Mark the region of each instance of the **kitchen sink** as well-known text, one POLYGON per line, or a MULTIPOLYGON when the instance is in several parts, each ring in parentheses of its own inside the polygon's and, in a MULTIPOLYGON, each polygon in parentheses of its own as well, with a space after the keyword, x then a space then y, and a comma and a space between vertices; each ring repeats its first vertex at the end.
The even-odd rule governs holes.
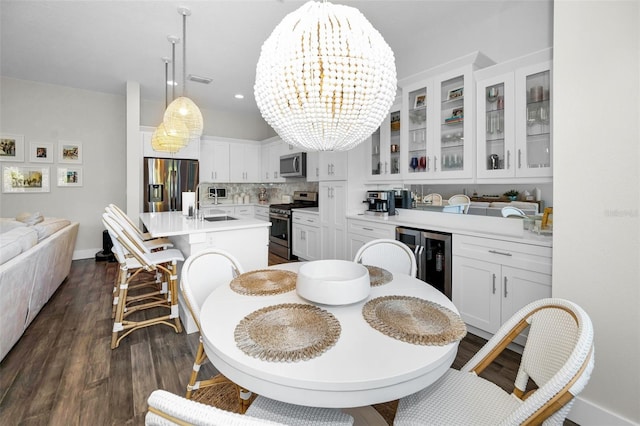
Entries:
POLYGON ((228 216, 215 216, 211 217, 205 217, 205 220, 213 222, 220 221, 237 220, 236 218, 228 216))

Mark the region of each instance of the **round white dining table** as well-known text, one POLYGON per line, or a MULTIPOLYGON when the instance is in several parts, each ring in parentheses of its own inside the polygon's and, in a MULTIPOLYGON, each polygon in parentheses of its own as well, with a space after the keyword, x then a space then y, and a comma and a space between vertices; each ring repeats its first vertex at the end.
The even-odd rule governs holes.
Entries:
MULTIPOLYGON (((395 400, 429 386, 446 372, 457 355, 458 341, 442 346, 412 344, 390 337, 371 327, 362 316, 362 308, 367 301, 381 296, 394 295, 413 296, 436 303, 458 313, 457 309, 446 296, 430 285, 411 276, 395 273, 391 282, 371 288, 369 296, 361 302, 342 306, 316 305, 334 315, 341 325, 341 334, 335 345, 315 358, 293 362, 279 362, 267 361, 247 355, 237 346, 234 336, 235 327, 245 316, 265 307, 286 303, 313 304, 298 296, 295 290, 275 295, 244 295, 234 292, 229 285, 218 286, 208 297, 202 306, 201 315, 202 338, 207 355, 218 371, 237 384, 256 393, 276 400, 299 405, 336 408, 360 407, 395 400)), ((302 263, 289 263, 269 267, 297 272, 302 263)))

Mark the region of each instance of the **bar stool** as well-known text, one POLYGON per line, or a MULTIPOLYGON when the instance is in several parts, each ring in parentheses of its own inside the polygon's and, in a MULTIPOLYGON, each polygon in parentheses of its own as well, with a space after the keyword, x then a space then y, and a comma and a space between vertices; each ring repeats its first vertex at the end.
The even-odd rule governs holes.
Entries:
POLYGON ((178 302, 177 261, 185 261, 182 253, 176 249, 169 249, 146 253, 135 244, 126 232, 108 213, 104 213, 102 217, 103 223, 114 241, 119 243, 123 251, 125 257, 132 257, 142 266, 131 274, 127 273, 129 265, 125 262, 120 264, 119 283, 116 309, 112 333, 111 349, 115 349, 122 339, 134 331, 151 325, 162 324, 172 327, 178 333, 182 332, 182 328, 179 317, 178 302), (165 299, 148 301, 134 306, 127 306, 129 284, 142 270, 151 271, 160 271, 168 280, 168 291, 165 299), (130 315, 135 312, 157 307, 163 307, 169 310, 168 314, 137 321, 129 319, 130 315))

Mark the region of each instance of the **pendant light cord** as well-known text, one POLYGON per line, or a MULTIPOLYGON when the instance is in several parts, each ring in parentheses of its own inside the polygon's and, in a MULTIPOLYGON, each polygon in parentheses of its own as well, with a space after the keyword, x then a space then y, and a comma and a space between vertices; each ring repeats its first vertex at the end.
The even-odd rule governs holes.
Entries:
POLYGON ((187 14, 183 12, 183 77, 182 81, 183 85, 182 90, 182 96, 186 96, 187 91, 186 88, 186 20, 187 14))

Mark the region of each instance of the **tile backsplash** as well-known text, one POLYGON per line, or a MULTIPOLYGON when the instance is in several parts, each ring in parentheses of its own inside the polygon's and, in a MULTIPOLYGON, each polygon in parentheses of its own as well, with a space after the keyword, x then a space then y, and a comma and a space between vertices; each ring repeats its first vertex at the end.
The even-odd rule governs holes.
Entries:
POLYGON ((250 197, 250 202, 254 203, 258 202, 258 196, 261 188, 264 187, 267 191, 269 203, 281 203, 283 194, 293 196, 295 191, 318 191, 318 182, 286 182, 284 183, 264 183, 266 184, 254 183, 249 184, 241 183, 220 183, 216 184, 210 183, 200 183, 200 200, 202 204, 208 204, 214 201, 207 198, 208 192, 207 188, 214 186, 217 188, 226 188, 227 192, 227 198, 218 200, 222 204, 233 204, 235 195, 248 194, 250 197))

